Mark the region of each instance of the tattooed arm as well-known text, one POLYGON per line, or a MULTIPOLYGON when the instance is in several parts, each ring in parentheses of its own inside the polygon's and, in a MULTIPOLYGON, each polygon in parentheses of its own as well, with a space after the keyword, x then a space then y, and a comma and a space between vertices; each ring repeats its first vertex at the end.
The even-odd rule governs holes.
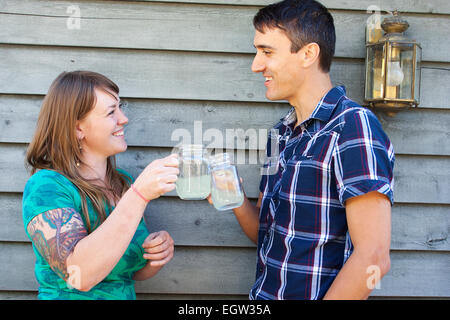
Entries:
POLYGON ((82 239, 88 235, 83 223, 82 219, 79 213, 72 208, 57 208, 38 215, 28 225, 27 230, 35 246, 41 255, 46 259, 53 271, 65 281, 69 281, 69 275, 67 265, 67 258, 73 251, 77 243, 82 239))
POLYGON ((71 286, 81 291, 88 291, 104 279, 116 265, 128 247, 141 220, 146 204, 143 200, 130 189, 124 195, 118 203, 116 207, 102 224, 88 235, 80 214, 70 208, 62 208, 47 211, 35 217, 26 228, 37 249, 46 260, 54 271, 71 286))
POLYGON ((142 218, 143 213, 147 203, 140 198, 137 194, 130 189, 123 196, 106 220, 91 233, 87 234, 80 214, 70 208, 62 208, 47 211, 37 216, 28 224, 27 229, 37 249, 46 260, 54 271, 71 286, 81 291, 88 291, 103 280, 117 264, 129 245, 142 218))

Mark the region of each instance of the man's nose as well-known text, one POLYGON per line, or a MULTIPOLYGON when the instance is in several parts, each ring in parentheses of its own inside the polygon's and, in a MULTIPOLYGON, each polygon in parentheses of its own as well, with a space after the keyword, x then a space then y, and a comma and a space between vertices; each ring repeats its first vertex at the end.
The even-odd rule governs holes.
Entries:
POLYGON ((263 71, 264 69, 264 65, 258 55, 259 54, 256 54, 253 60, 251 67, 252 72, 258 73, 263 71))

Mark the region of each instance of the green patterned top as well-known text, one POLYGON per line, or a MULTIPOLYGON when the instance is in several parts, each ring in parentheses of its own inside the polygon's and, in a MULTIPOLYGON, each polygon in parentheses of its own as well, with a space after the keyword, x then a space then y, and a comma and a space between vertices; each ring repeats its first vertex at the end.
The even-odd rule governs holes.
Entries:
MULTIPOLYGON (((147 261, 143 258, 144 250, 141 245, 149 234, 143 219, 142 219, 129 246, 120 260, 107 277, 88 292, 83 292, 71 287, 53 271, 48 263, 33 244, 33 249, 36 256, 35 275, 39 285, 38 299, 59 299, 68 300, 91 299, 105 299, 122 300, 136 299, 133 276, 135 272, 144 267, 147 261)), ((30 177, 24 189, 22 208, 25 231, 30 239, 32 240, 26 229, 30 221, 38 215, 49 210, 60 208, 72 208, 81 214, 81 199, 77 188, 64 176, 56 171, 48 170, 40 170, 30 177)), ((92 229, 97 228, 98 220, 89 198, 87 202, 92 229)), ((117 170, 126 176, 131 183, 133 178, 123 170, 117 170)), ((107 208, 105 213, 109 215, 112 209, 107 208)), ((84 217, 82 222, 86 225, 84 217)))

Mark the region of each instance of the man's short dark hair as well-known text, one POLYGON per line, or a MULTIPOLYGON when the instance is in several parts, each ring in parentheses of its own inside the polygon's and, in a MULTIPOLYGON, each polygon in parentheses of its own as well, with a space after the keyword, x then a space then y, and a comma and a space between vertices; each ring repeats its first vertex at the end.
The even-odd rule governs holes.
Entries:
POLYGON ((267 6, 259 10, 253 20, 253 25, 259 32, 264 33, 266 28, 278 28, 284 31, 286 35, 291 41, 291 53, 297 52, 305 45, 313 42, 319 44, 320 50, 319 65, 324 72, 329 72, 333 56, 334 56, 336 38, 333 18, 325 6, 314 0, 285 0, 267 6))

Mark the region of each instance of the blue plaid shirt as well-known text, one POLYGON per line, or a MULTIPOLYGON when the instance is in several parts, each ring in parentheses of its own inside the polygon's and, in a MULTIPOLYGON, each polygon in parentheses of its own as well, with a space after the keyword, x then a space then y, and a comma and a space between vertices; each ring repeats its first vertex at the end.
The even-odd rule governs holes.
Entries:
POLYGON ((268 160, 260 185, 260 190, 263 194, 260 216, 257 252, 258 254, 256 276, 256 280, 250 292, 249 299, 322 299, 338 273, 352 252, 353 248, 348 229, 344 204, 347 199, 373 191, 377 191, 386 195, 393 204, 393 177, 394 155, 393 147, 374 114, 346 97, 344 87, 338 86, 329 91, 321 100, 310 117, 294 129, 297 120, 295 110, 291 109, 285 118, 273 128, 277 134, 272 131, 267 146, 268 160), (273 141, 277 142, 274 149, 273 141))

